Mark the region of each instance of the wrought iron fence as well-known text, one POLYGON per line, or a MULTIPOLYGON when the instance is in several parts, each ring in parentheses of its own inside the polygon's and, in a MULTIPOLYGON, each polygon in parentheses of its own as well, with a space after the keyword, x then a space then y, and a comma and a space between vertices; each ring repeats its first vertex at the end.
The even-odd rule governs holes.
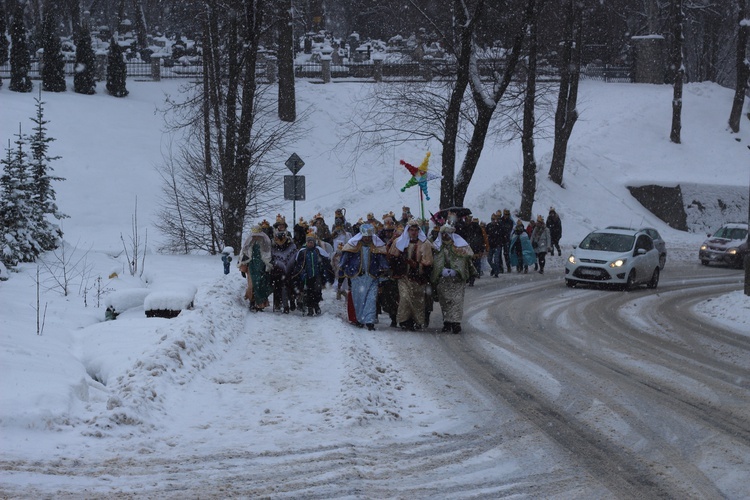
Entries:
MULTIPOLYGON (((455 77, 456 69, 453 63, 437 60, 422 62, 390 62, 374 63, 373 61, 330 64, 330 79, 348 79, 355 81, 380 79, 384 81, 425 81, 435 79, 451 79, 455 77)), ((154 79, 195 78, 202 74, 202 65, 185 65, 166 60, 157 60, 153 63, 140 61, 126 61, 127 77, 142 79, 154 79)), ((581 79, 595 80, 606 82, 634 82, 633 70, 628 67, 600 66, 588 66, 581 68, 581 79)), ((320 62, 308 62, 294 65, 295 77, 318 80, 324 80, 324 65, 320 62)), ((483 80, 488 80, 503 71, 503 60, 481 60, 478 65, 479 73, 483 80)), ((537 69, 539 81, 559 81, 559 72, 555 66, 541 66, 537 69)), ((261 83, 274 81, 265 62, 260 62, 256 68, 256 75, 261 83)), ((33 59, 30 66, 29 77, 33 79, 41 79, 40 60, 33 59)), ((104 61, 98 61, 97 75, 101 79, 106 79, 106 66, 104 61)), ((65 76, 73 76, 75 72, 75 62, 69 60, 65 65, 65 76)), ((10 77, 10 64, 0 65, 0 77, 6 79, 10 77)))

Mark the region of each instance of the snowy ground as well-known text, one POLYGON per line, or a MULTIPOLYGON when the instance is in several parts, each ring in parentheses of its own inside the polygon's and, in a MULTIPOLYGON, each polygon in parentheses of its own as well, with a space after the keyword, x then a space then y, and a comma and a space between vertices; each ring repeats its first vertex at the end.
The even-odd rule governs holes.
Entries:
MULTIPOLYGON (((246 451, 269 467, 283 450, 316 449, 331 443, 417 443, 426 437, 464 433, 487 417, 474 411, 484 406, 474 391, 458 382, 442 391, 427 375, 430 363, 405 365, 403 353, 420 345, 404 334, 383 328, 370 335, 345 324, 340 302, 327 290, 323 317, 310 319, 270 313, 250 314, 240 300, 243 281, 235 270, 225 277, 219 257, 147 254, 143 277, 128 277, 121 236, 128 238, 137 195, 139 220, 148 231, 151 249, 157 247, 158 234, 153 225, 159 202, 159 179, 154 169, 166 139, 159 114, 164 92, 177 93, 178 82, 130 83, 127 99, 113 99, 100 88, 97 96, 43 93, 53 153, 62 156, 54 172, 68 179, 56 186, 61 210, 72 216, 64 223, 68 264, 79 261, 84 277, 73 281, 69 296, 60 295, 61 253, 44 256, 50 267, 40 266, 40 312, 45 312, 43 334, 37 336, 36 265, 24 265, 0 286, 0 436, 3 454, 0 470, 0 495, 33 496, 32 484, 47 496, 60 489, 96 493, 137 491, 138 479, 111 471, 76 475, 76 463, 91 467, 111 459, 121 466, 156 457, 175 462, 185 457, 219 455, 226 449, 246 451), (110 291, 144 287, 154 290, 196 287, 195 307, 172 320, 146 318, 142 306, 124 312, 116 321, 104 322, 104 303, 110 291)), ((732 92, 711 84, 686 85, 682 145, 668 143, 671 90, 666 86, 584 83, 581 89, 582 115, 571 141, 564 191, 545 179, 552 148, 547 140, 538 140, 539 186, 534 211, 543 214, 554 204, 564 221, 563 246, 575 245, 589 230, 615 223, 656 226, 668 242, 671 262, 695 262, 702 235, 672 230, 631 198, 625 186, 650 183, 747 186, 750 169, 750 124, 745 119, 741 134, 731 135, 726 126, 732 92)), ((311 132, 294 150, 306 161, 307 201, 296 204, 298 216, 321 212, 332 220, 334 208, 345 206, 351 219, 417 205, 416 190, 399 191, 409 177, 397 160, 420 161, 425 150, 412 145, 393 151, 393 162, 383 165, 379 158, 356 166, 354 174, 336 149, 343 124, 368 84, 298 84, 299 105, 313 109, 311 132)), ((465 203, 480 217, 519 203, 520 148, 489 144, 465 203)), ((706 318, 744 333, 750 332, 750 301, 740 290, 696 307, 706 318)), ((6 85, 0 89, 0 139, 7 141, 34 112, 33 96, 9 92, 6 85)), ((429 210, 436 211, 439 186, 435 183, 429 210)), ((714 213, 714 228, 726 220, 714 213)), ((507 467, 517 467, 513 457, 505 457, 507 467)), ((559 262, 549 264, 552 272, 562 269, 559 262)), ((432 167, 439 164, 434 144, 432 167)))

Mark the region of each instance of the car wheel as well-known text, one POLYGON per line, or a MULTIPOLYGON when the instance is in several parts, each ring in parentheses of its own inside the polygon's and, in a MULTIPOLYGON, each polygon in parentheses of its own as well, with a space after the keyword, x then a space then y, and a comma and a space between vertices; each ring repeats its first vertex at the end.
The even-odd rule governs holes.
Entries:
POLYGON ((704 266, 708 266, 709 262, 708 260, 701 260, 701 264, 704 266))
POLYGON ((653 289, 657 288, 660 276, 660 270, 657 266, 654 270, 651 280, 648 282, 647 287, 653 289))
POLYGON ((664 266, 665 268, 666 260, 666 254, 661 254, 659 258, 659 266, 660 270, 663 270, 664 266))
POLYGON ((627 281, 624 287, 625 291, 630 291, 634 289, 636 281, 636 275, 635 270, 631 270, 629 274, 628 275, 627 281))
POLYGON ((576 281, 570 279, 566 279, 565 282, 567 287, 571 288, 575 288, 577 284, 576 281))

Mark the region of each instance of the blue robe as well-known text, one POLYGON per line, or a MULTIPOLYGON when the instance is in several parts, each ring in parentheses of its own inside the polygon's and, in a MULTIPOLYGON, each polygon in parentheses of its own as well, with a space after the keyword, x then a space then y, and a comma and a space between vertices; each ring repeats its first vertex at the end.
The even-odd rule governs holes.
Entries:
POLYGON ((513 234, 510 245, 510 265, 517 267, 523 266, 526 267, 532 265, 536 262, 536 253, 525 230, 519 235, 517 234, 513 234), (519 263, 518 256, 515 249, 515 246, 519 239, 520 235, 520 244, 522 249, 523 262, 519 263))

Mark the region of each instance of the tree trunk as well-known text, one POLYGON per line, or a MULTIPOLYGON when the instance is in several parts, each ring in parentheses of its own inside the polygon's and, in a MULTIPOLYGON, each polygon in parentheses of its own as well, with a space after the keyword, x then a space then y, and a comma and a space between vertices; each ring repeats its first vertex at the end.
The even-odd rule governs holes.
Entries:
POLYGON ((475 24, 467 19, 461 2, 456 0, 453 8, 456 13, 457 45, 453 51, 457 59, 457 78, 451 94, 445 118, 444 137, 442 144, 441 186, 440 207, 445 208, 456 205, 455 194, 455 174, 456 148, 460 119, 460 110, 466 90, 469 85, 469 69, 471 58, 471 43, 475 24))
POLYGON ((278 115, 280 120, 288 122, 294 122, 296 118, 296 103, 295 88, 294 67, 293 63, 294 57, 294 44, 292 6, 292 0, 284 0, 281 4, 281 20, 279 30, 278 59, 278 115))
POLYGON ((575 0, 569 0, 566 6, 565 33, 560 66, 561 80, 555 119, 555 134, 552 158, 549 173, 550 180, 561 186, 563 185, 563 178, 569 140, 578 117, 577 106, 577 94, 580 75, 582 31, 582 12, 575 0))
POLYGON ((729 126, 733 133, 738 133, 740 130, 740 123, 744 101, 748 83, 748 77, 750 73, 750 68, 746 59, 747 55, 747 46, 750 29, 750 21, 744 21, 750 18, 750 13, 747 9, 747 0, 737 0, 739 9, 738 20, 738 29, 736 53, 736 80, 735 93, 729 119, 729 126))
POLYGON ((524 112, 522 136, 523 170, 523 178, 519 218, 531 220, 533 216, 533 206, 536 189, 536 180, 537 166, 534 153, 535 108, 536 88, 537 58, 537 24, 536 19, 530 24, 529 35, 529 47, 526 95, 524 101, 524 112))
POLYGON ((682 99, 684 76, 684 71, 682 50, 683 44, 682 27, 683 21, 682 0, 672 0, 672 64, 675 76, 672 106, 672 120, 670 136, 670 140, 677 144, 681 144, 681 121, 682 99))
POLYGON ((478 116, 464 160, 456 182, 454 201, 456 205, 463 205, 465 196, 481 155, 493 113, 510 85, 518 63, 528 28, 533 19, 535 8, 535 0, 528 0, 524 18, 520 29, 516 36, 513 46, 506 60, 505 67, 501 81, 496 84, 492 96, 487 96, 479 82, 478 71, 473 51, 469 76, 473 99, 478 111, 478 116))

